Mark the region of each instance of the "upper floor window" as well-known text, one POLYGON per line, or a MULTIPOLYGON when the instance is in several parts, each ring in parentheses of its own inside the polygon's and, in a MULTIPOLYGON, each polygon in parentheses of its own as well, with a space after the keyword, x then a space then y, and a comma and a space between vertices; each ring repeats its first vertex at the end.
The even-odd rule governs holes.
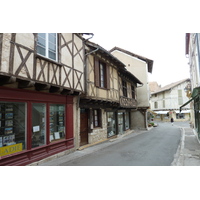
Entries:
POLYGON ((122 84, 123 96, 126 97, 127 97, 127 82, 123 80, 122 79, 122 84))
POLYGON ((131 88, 132 92, 132 98, 135 99, 136 99, 136 95, 135 88, 132 84, 131 88))
POLYGON ((94 68, 95 78, 95 86, 98 87, 108 89, 110 88, 110 79, 109 81, 110 76, 109 71, 109 67, 105 62, 101 61, 96 57, 95 58, 94 68))
POLYGON ((56 61, 57 59, 57 34, 55 33, 38 33, 37 48, 37 53, 41 55, 56 61))
POLYGON ((106 86, 106 67, 105 63, 100 62, 99 64, 100 68, 99 75, 100 73, 100 87, 105 88, 106 86))

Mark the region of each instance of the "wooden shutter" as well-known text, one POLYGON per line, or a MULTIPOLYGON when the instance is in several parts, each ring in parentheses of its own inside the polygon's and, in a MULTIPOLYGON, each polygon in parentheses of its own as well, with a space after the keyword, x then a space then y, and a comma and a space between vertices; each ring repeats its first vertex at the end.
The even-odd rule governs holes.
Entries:
POLYGON ((110 66, 108 65, 106 65, 106 88, 109 89, 110 89, 110 66))
POLYGON ((100 80, 99 75, 99 59, 96 57, 94 57, 94 82, 96 87, 99 87, 100 85, 100 81, 99 78, 100 80))

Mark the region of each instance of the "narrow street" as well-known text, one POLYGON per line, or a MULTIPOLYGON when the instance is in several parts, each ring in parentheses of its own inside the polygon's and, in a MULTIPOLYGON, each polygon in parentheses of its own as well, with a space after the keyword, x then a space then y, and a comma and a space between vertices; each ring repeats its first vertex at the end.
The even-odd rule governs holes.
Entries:
POLYGON ((88 155, 75 159, 71 161, 61 163, 58 165, 67 166, 170 166, 173 161, 177 149, 180 142, 181 134, 180 126, 183 127, 189 127, 189 122, 175 122, 173 127, 170 123, 162 122, 158 123, 158 127, 155 127, 138 135, 134 136, 134 137, 130 135, 125 137, 117 143, 114 143, 104 148, 94 152, 88 155))

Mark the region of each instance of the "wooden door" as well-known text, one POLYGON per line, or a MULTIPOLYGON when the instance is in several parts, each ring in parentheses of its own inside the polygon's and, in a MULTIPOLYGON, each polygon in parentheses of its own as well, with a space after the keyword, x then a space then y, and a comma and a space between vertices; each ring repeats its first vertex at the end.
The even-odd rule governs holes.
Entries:
POLYGON ((80 146, 82 146, 88 144, 88 113, 86 109, 81 109, 80 118, 80 146))

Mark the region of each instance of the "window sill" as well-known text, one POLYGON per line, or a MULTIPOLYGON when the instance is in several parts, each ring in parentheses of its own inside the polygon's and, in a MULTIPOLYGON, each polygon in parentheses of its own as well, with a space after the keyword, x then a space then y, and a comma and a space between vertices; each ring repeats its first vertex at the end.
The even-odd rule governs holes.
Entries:
POLYGON ((110 90, 107 88, 101 87, 97 87, 97 88, 105 90, 110 90))
POLYGON ((48 62, 50 62, 57 65, 62 66, 62 64, 61 64, 56 61, 43 56, 38 54, 36 54, 36 58, 42 59, 48 62))
POLYGON ((103 127, 94 127, 93 130, 100 129, 103 127))

